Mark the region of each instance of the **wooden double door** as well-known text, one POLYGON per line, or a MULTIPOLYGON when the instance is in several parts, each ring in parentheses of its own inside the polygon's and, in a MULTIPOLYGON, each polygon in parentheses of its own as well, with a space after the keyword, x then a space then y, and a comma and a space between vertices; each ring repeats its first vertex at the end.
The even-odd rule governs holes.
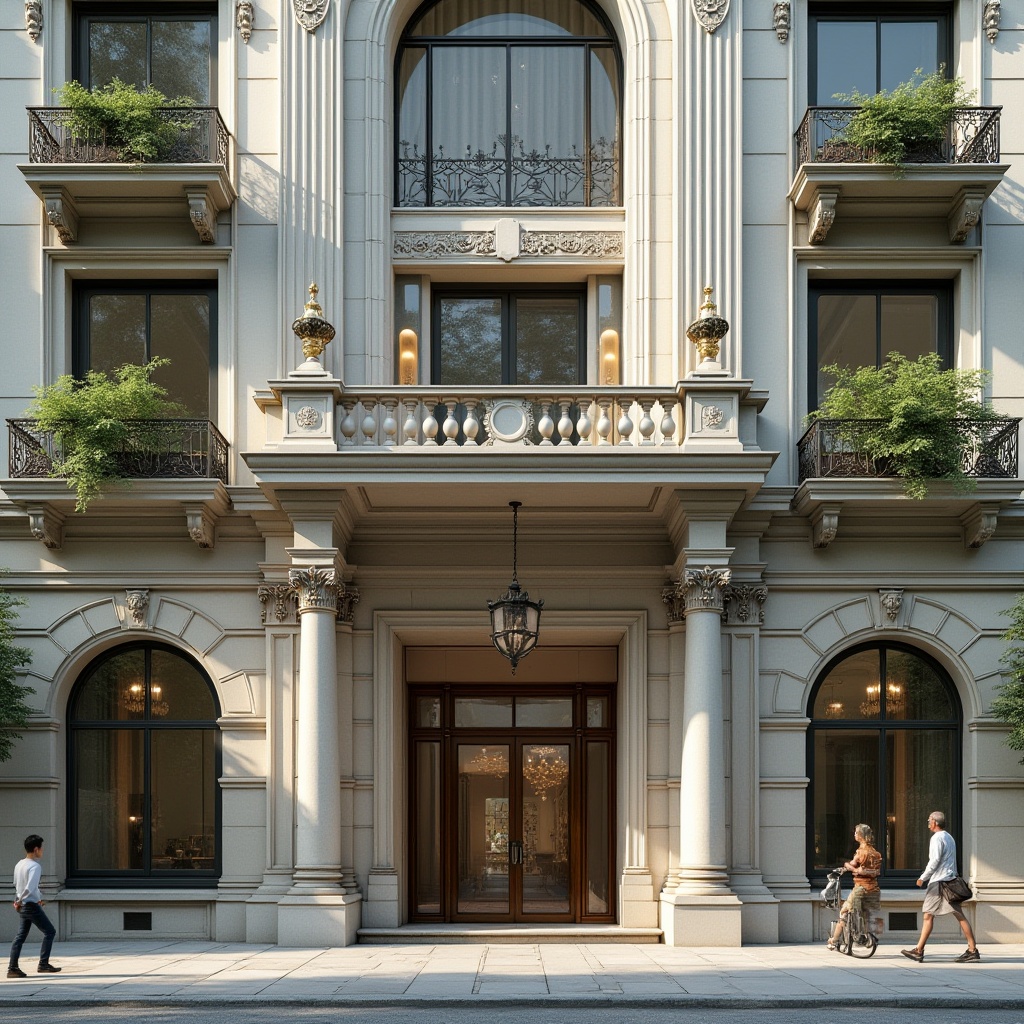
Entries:
POLYGON ((613 766, 614 738, 612 691, 607 687, 538 688, 515 691, 450 686, 411 693, 410 764, 411 918, 419 921, 565 922, 614 920, 613 878, 614 846, 613 766))

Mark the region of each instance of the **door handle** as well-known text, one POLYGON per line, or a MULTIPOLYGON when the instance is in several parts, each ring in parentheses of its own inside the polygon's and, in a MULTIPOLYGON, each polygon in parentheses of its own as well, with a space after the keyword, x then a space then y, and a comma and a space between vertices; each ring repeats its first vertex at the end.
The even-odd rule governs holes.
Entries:
POLYGON ((520 841, 509 841, 509 861, 510 865, 519 865, 523 863, 523 843, 520 841))

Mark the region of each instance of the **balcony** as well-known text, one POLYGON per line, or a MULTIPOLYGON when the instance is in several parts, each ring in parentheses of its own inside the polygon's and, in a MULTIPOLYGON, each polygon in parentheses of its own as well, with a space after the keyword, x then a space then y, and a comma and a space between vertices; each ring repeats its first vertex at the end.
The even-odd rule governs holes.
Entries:
MULTIPOLYGON (((130 488, 109 487, 95 507, 140 519, 169 510, 184 509, 189 536, 201 547, 213 547, 216 518, 227 509, 228 458, 229 444, 213 423, 205 420, 135 420, 116 460, 121 475, 132 482, 130 488)), ((9 443, 9 478, 2 487, 9 499, 28 513, 31 532, 51 549, 62 546, 64 523, 74 504, 74 496, 63 479, 52 476, 58 443, 51 432, 40 431, 32 419, 8 419, 9 443)))
POLYGON ((1009 165, 1000 164, 1000 107, 957 108, 951 121, 947 137, 941 144, 909 153, 900 174, 892 166, 872 163, 872 153, 846 143, 842 134, 859 107, 809 107, 795 135, 796 174, 789 196, 797 210, 808 213, 808 245, 823 244, 838 215, 850 219, 930 218, 944 221, 950 243, 961 244, 979 220, 982 204, 1000 182, 1009 165))
POLYGON ((174 140, 158 160, 142 162, 126 161, 122 152, 102 135, 86 137, 73 135, 69 127, 69 108, 28 108, 29 125, 28 164, 18 165, 27 182, 44 204, 47 218, 64 244, 76 243, 82 218, 188 216, 202 243, 214 243, 218 213, 229 208, 237 195, 231 180, 232 139, 215 107, 169 108, 156 112, 174 128, 174 140))
POLYGON ((1018 440, 1020 419, 1005 417, 994 420, 960 420, 967 441, 962 452, 962 472, 976 482, 973 492, 957 491, 952 483, 939 480, 929 485, 928 497, 921 502, 906 498, 901 481, 881 460, 875 460, 857 446, 856 432, 870 430, 878 420, 820 420, 812 424, 797 443, 799 486, 792 504, 793 510, 810 518, 814 547, 825 547, 835 538, 840 516, 860 521, 860 530, 870 521, 876 529, 883 516, 905 516, 913 530, 942 530, 942 521, 958 520, 966 547, 978 548, 995 532, 999 511, 1021 496, 1021 482, 1018 478, 1018 440))

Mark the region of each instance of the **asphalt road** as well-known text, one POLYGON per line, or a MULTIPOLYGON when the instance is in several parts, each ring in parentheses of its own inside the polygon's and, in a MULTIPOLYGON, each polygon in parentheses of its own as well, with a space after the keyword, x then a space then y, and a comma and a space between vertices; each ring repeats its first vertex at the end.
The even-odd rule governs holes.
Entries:
POLYGON ((1024 1024, 1024 1010, 910 1010, 846 1007, 799 1010, 714 1010, 658 1008, 540 1008, 523 1005, 453 1008, 392 1008, 382 1009, 290 1006, 286 1007, 211 1007, 187 1006, 159 1008, 114 1006, 110 1007, 36 1007, 23 1005, 0 1007, 0 1022, 24 1024, 114 1024, 121 1021, 136 1024, 303 1024, 493 1024, 683 1024, 849 1024, 871 1019, 891 1024, 1024 1024))

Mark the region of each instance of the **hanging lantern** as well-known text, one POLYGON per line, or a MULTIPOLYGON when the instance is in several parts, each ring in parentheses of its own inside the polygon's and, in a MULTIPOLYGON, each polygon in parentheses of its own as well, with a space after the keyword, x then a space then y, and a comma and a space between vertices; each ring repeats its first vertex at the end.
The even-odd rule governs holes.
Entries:
POLYGON ((488 601, 491 623, 491 639, 497 650, 510 661, 513 676, 519 661, 535 648, 538 642, 540 617, 543 601, 531 602, 527 592, 522 590, 517 578, 517 534, 518 510, 522 503, 513 500, 509 504, 513 511, 513 569, 512 580, 505 594, 498 601, 488 601))

